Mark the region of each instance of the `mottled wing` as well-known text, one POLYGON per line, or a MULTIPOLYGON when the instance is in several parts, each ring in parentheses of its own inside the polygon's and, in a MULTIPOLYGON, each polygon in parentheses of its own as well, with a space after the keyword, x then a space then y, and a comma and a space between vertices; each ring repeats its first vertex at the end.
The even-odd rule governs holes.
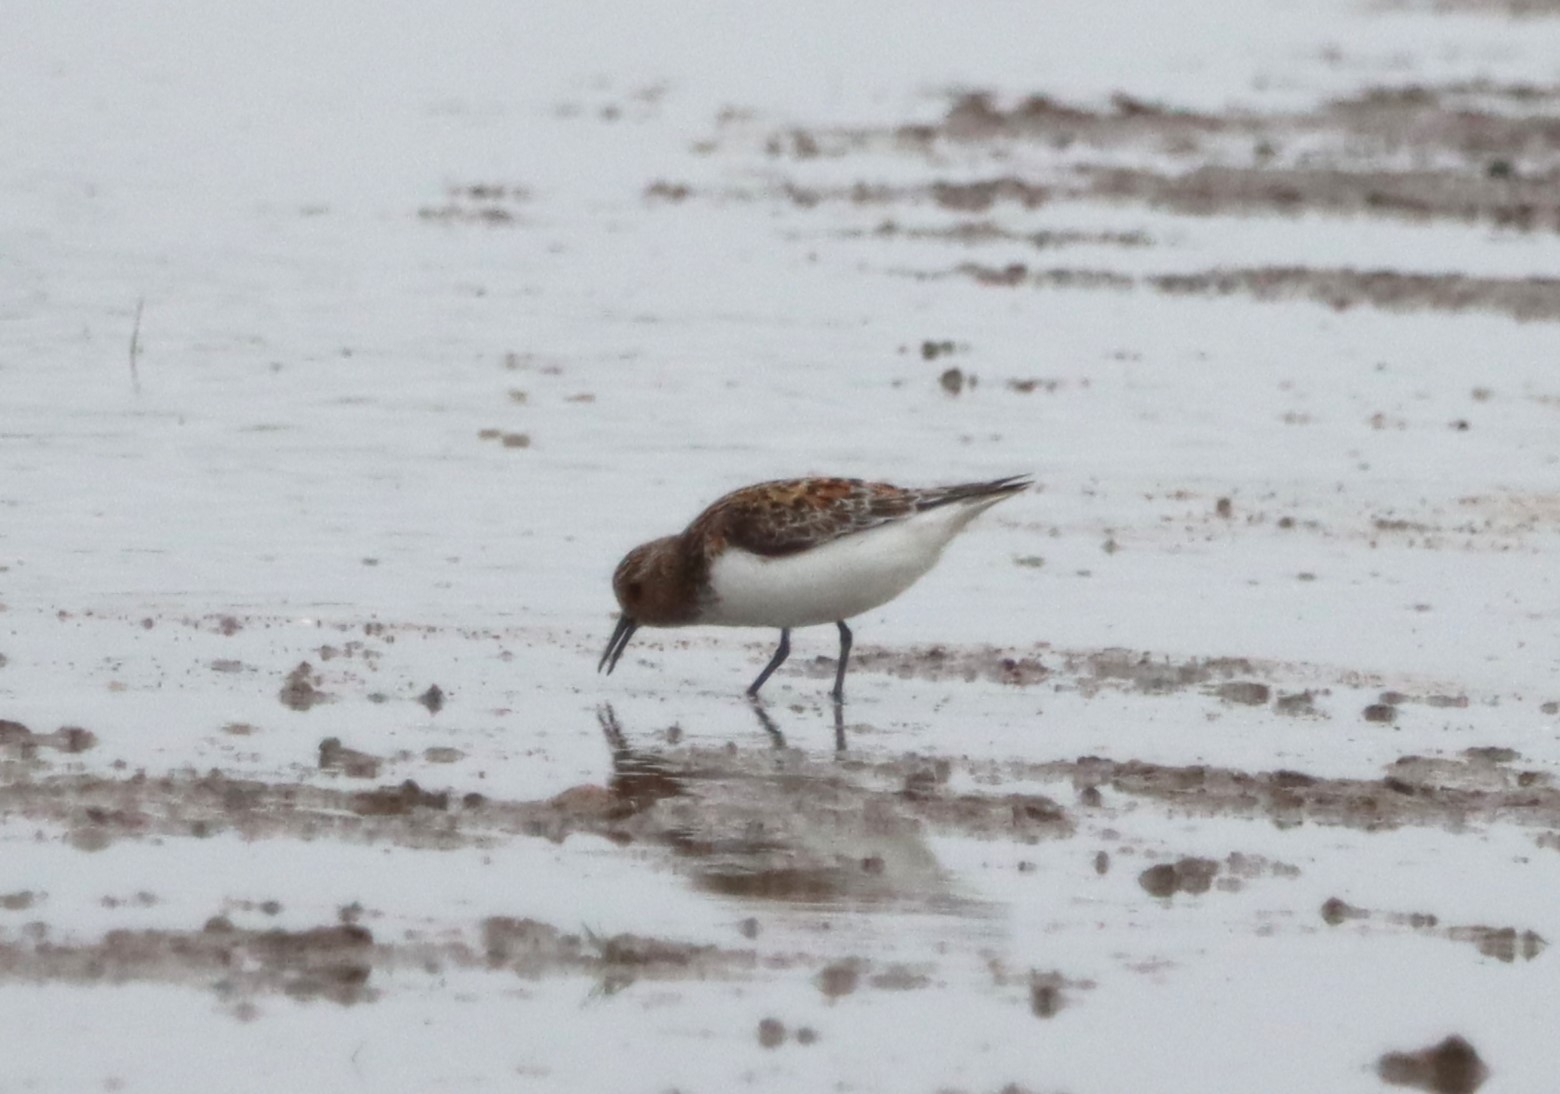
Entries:
POLYGON ((887 484, 840 478, 809 478, 761 483, 738 490, 716 501, 692 523, 688 531, 700 539, 711 554, 730 546, 768 557, 784 556, 909 516, 916 512, 919 493, 887 484))

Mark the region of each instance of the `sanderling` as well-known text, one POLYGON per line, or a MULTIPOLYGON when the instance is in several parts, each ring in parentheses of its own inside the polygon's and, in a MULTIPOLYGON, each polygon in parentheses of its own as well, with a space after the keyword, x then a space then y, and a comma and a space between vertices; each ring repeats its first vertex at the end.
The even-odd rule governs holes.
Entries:
POLYGON ((679 534, 647 542, 628 553, 614 572, 613 589, 623 613, 597 667, 610 673, 639 626, 670 627, 699 624, 780 628, 779 648, 746 693, 752 698, 788 656, 790 629, 835 622, 841 639, 833 698, 840 702, 853 634, 844 621, 895 599, 933 566, 949 541, 984 509, 1030 488, 1030 476, 1014 476, 992 481, 915 489, 843 478, 808 478, 760 483, 737 490, 717 500, 679 534))

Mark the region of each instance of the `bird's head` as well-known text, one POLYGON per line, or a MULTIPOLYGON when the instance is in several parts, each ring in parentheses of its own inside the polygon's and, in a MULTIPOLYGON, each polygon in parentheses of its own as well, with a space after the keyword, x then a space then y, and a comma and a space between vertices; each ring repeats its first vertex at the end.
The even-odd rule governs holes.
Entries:
POLYGON ((689 567, 680 536, 669 536, 636 547, 623 558, 613 575, 613 591, 622 611, 615 631, 598 665, 610 674, 635 631, 641 626, 675 626, 690 622, 697 615, 697 594, 689 575, 689 567))

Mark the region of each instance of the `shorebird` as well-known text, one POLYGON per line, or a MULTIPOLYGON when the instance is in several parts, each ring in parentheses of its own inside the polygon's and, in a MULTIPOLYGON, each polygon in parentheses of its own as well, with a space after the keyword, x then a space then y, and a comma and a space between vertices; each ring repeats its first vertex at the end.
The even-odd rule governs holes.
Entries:
POLYGON ((613 574, 613 589, 622 612, 597 668, 610 674, 637 629, 701 624, 780 628, 777 651, 746 692, 753 698, 790 653, 790 629, 833 622, 841 638, 833 696, 840 703, 853 636, 845 620, 887 603, 905 591, 937 562, 945 546, 983 510, 1032 486, 1028 475, 951 486, 910 488, 843 478, 807 478, 758 483, 727 494, 708 507, 682 532, 640 545, 626 555, 613 574))

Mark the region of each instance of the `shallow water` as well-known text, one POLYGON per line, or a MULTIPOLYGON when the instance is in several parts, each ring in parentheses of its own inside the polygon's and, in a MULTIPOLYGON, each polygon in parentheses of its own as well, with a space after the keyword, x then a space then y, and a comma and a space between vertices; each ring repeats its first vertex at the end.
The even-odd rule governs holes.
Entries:
POLYGON ((460 4, 434 24, 410 10, 251 12, 151 3, 102 12, 40 6, 19 13, 2 83, 0 424, 0 1090, 339 1089, 1122 1091, 1546 1088, 1560 858, 1557 430, 1553 72, 1560 22, 1487 6, 1124 5, 1107 33, 1091 4, 968 16, 961 8, 796 6, 600 14, 460 4), (983 516, 908 595, 858 619, 847 705, 832 705, 833 628, 802 630, 759 707, 741 698, 775 636, 740 630, 642 631, 611 678, 593 672, 614 615, 607 578, 620 555, 740 483, 813 471, 934 484, 1027 471, 1041 487, 983 516))

